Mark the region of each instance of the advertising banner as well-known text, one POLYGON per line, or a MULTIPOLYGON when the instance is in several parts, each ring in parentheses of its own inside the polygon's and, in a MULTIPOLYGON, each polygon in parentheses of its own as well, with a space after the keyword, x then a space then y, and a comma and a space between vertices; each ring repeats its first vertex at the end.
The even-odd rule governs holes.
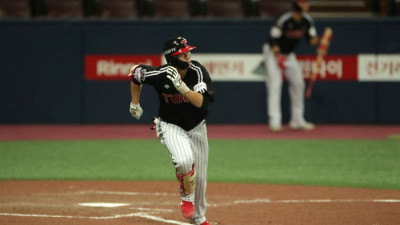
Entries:
POLYGON ((205 66, 210 74, 213 81, 257 81, 264 80, 265 74, 263 73, 264 69, 262 63, 262 54, 192 54, 192 59, 200 62, 204 66, 205 66))
MULTIPOLYGON (((324 58, 317 76, 317 80, 324 81, 400 81, 400 55, 396 54, 387 55, 381 54, 361 54, 359 55, 328 55, 324 58)), ((192 60, 198 61, 206 67, 213 81, 264 81, 266 77, 262 54, 197 54, 192 54, 192 60)), ((129 71, 132 66, 136 64, 145 64, 154 66, 158 66, 166 63, 163 55, 85 55, 85 80, 127 80, 129 71)), ((297 58, 305 79, 308 79, 315 67, 316 55, 298 55, 297 58)))
POLYGON ((361 81, 400 81, 400 55, 383 55, 385 54, 376 55, 370 54, 372 55, 362 54, 364 55, 359 55, 358 60, 358 80, 361 81))
MULTIPOLYGON (((193 54, 193 59, 199 61, 206 67, 214 81, 258 81, 265 80, 265 70, 262 55, 260 54, 193 54)), ((328 56, 324 58, 317 79, 320 80, 357 80, 357 55, 340 55, 338 56, 328 56)), ((305 79, 309 78, 314 68, 315 68, 316 56, 312 55, 299 55, 297 57, 305 79)))
POLYGON ((150 65, 157 66, 161 65, 161 59, 160 55, 85 55, 85 80, 129 80, 128 76, 129 72, 133 65, 138 64, 146 64, 150 65))
MULTIPOLYGON (((357 55, 328 55, 323 59, 319 72, 318 70, 317 80, 334 80, 338 81, 343 80, 357 80, 357 55)), ((316 56, 310 55, 298 55, 297 58, 301 68, 302 68, 304 77, 307 79, 310 77, 316 66, 316 56)))

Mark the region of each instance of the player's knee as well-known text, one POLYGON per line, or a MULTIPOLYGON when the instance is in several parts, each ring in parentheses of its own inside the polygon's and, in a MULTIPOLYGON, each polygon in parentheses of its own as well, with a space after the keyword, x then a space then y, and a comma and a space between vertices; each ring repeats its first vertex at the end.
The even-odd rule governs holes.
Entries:
POLYGON ((267 84, 268 88, 272 89, 276 88, 280 88, 283 82, 282 79, 268 79, 267 84))
POLYGON ((291 85, 296 88, 303 89, 305 87, 305 83, 303 79, 296 79, 295 81, 294 79, 291 85))
POLYGON ((196 173, 195 166, 196 165, 192 164, 192 168, 189 172, 182 175, 177 173, 176 176, 178 180, 180 183, 181 189, 184 195, 188 195, 194 192, 196 185, 197 178, 196 177, 196 173))
POLYGON ((178 174, 183 174, 187 173, 192 170, 192 166, 194 163, 194 161, 190 159, 176 159, 173 161, 174 167, 175 167, 178 174))

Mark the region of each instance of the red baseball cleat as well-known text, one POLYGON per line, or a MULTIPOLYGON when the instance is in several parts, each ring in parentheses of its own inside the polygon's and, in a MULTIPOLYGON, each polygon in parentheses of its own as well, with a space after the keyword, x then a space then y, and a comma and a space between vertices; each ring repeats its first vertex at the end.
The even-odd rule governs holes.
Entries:
POLYGON ((211 224, 207 221, 206 221, 201 224, 202 225, 209 225, 211 224))
POLYGON ((195 213, 195 208, 192 202, 182 200, 181 203, 181 210, 183 217, 184 217, 188 219, 189 219, 193 217, 195 213))

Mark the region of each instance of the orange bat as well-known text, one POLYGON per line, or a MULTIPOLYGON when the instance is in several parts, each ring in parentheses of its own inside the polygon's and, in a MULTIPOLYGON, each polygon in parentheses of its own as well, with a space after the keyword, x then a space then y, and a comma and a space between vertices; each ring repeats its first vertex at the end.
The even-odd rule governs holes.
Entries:
POLYGON ((311 97, 312 89, 314 85, 315 81, 320 70, 323 59, 323 58, 326 54, 332 38, 333 32, 331 28, 327 27, 324 31, 323 35, 321 38, 319 46, 317 53, 316 63, 312 73, 310 77, 309 83, 306 90, 306 97, 309 98, 311 97))

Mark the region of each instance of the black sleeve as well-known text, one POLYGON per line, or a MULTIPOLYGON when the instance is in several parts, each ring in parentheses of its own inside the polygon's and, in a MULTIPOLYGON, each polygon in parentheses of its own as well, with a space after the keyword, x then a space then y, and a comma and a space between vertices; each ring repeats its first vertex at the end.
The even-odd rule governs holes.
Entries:
POLYGON ((165 73, 165 70, 163 66, 159 67, 155 67, 147 65, 142 65, 137 66, 134 71, 132 76, 131 79, 135 84, 151 84, 155 83, 157 79, 165 73))
POLYGON ((305 31, 305 36, 307 43, 310 43, 311 38, 312 38, 309 32, 310 28, 311 30, 311 25, 312 24, 308 23, 306 33, 305 31))
POLYGON ((214 101, 214 89, 211 78, 208 72, 205 67, 201 66, 202 71, 203 75, 203 82, 204 82, 206 86, 206 90, 203 92, 201 92, 203 96, 203 103, 200 109, 203 111, 207 111, 210 103, 214 101))
POLYGON ((282 14, 281 14, 275 18, 274 25, 270 28, 269 33, 269 37, 268 42, 270 46, 277 45, 279 46, 279 41, 281 38, 283 30, 282 30, 287 16, 283 16, 287 14, 287 12, 286 12, 282 14))
POLYGON ((211 101, 212 103, 212 100, 211 100, 209 95, 205 93, 204 95, 203 93, 203 102, 201 107, 200 108, 201 111, 206 112, 208 111, 209 105, 211 101))
POLYGON ((306 14, 304 16, 307 29, 305 33, 306 34, 305 36, 308 44, 310 42, 311 38, 316 37, 317 37, 317 34, 313 19, 312 18, 310 15, 306 14))
MULTIPOLYGON (((278 37, 274 37, 271 35, 270 34, 269 40, 268 42, 270 46, 279 45, 279 39, 278 37)), ((273 28, 272 26, 270 33, 272 33, 272 29, 280 29, 279 27, 275 26, 273 28)))
POLYGON ((198 83, 193 87, 194 91, 202 94, 207 96, 211 102, 213 101, 214 97, 214 88, 212 83, 211 78, 206 68, 202 65, 196 61, 193 61, 193 63, 197 69, 197 74, 198 73, 200 77, 198 83), (198 71, 199 69, 202 71, 198 71))

